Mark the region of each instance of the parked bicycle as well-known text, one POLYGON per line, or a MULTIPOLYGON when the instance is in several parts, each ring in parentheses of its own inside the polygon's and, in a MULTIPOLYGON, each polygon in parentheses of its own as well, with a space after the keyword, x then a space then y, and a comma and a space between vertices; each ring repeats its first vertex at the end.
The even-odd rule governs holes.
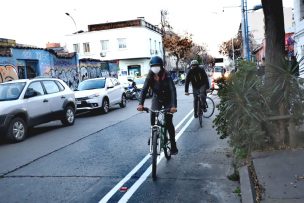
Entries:
MULTIPOLYGON (((208 96, 206 98, 206 102, 203 102, 201 99, 201 95, 199 94, 195 95, 198 97, 197 102, 198 100, 197 108, 199 124, 200 124, 200 127, 202 127, 202 118, 208 118, 212 116, 214 112, 215 108, 215 106, 214 102, 212 98, 208 96)), ((192 94, 194 93, 189 93, 192 94)))
POLYGON ((152 177, 154 181, 156 178, 157 160, 157 156, 158 156, 163 152, 168 161, 171 157, 171 146, 170 139, 167 128, 166 127, 165 118, 165 114, 169 114, 170 113, 170 109, 153 110, 146 107, 145 106, 143 110, 147 112, 147 113, 151 112, 155 113, 155 121, 154 125, 151 126, 151 135, 149 139, 150 151, 150 153, 152 157, 152 177))

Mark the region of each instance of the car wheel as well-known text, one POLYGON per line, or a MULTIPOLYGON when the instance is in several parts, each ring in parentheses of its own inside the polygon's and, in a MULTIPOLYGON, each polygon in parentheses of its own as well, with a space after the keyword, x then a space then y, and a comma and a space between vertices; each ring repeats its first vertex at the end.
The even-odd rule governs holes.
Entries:
POLYGON ((106 114, 109 112, 109 103, 108 99, 103 99, 102 104, 102 112, 106 114))
POLYGON ((120 107, 122 108, 126 107, 126 95, 124 94, 122 94, 121 99, 120 107))
POLYGON ((15 142, 20 142, 24 140, 26 138, 27 134, 27 126, 24 120, 25 119, 23 119, 19 117, 15 117, 17 118, 13 118, 10 123, 9 126, 7 133, 7 137, 10 141, 15 142))
POLYGON ((75 111, 73 107, 69 106, 67 106, 64 111, 64 114, 62 119, 61 120, 62 124, 66 126, 70 126, 74 124, 75 118, 75 111))

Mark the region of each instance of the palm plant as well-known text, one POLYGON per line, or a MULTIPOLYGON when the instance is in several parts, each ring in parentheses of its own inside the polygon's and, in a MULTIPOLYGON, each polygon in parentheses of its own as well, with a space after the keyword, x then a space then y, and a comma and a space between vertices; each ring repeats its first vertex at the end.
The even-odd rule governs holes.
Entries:
POLYGON ((239 66, 239 71, 226 80, 226 85, 218 92, 222 102, 218 105, 219 113, 213 121, 219 134, 221 134, 221 138, 230 137, 230 143, 236 151, 245 151, 245 155, 254 150, 273 146, 275 136, 278 136, 278 129, 284 129, 288 136, 287 128, 290 122, 297 124, 301 123, 304 110, 303 105, 304 95, 298 78, 293 74, 296 67, 292 66, 287 63, 282 67, 277 67, 276 74, 272 75, 275 82, 270 85, 266 86, 262 78, 256 75, 256 67, 254 63, 242 62, 239 66))

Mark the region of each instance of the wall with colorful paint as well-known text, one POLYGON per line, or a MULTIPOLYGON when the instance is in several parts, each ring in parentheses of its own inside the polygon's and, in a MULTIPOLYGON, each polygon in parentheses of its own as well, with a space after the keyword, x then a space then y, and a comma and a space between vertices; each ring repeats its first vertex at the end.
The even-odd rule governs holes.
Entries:
POLYGON ((106 77, 117 74, 118 66, 119 65, 106 62, 96 59, 78 59, 77 55, 73 53, 66 53, 60 56, 51 50, 39 48, 21 47, 0 47, 0 83, 3 82, 17 79, 28 78, 33 78, 37 76, 45 76, 62 79, 64 81, 73 89, 75 89, 80 81, 91 78, 106 77))
POLYGON ((91 78, 108 77, 110 73, 109 72, 109 63, 98 60, 92 59, 80 59, 79 62, 79 66, 80 80, 82 81, 91 78))
MULTIPOLYGON (((38 76, 46 76, 63 79, 70 87, 76 87, 79 82, 78 71, 78 59, 76 54, 67 54, 63 56, 58 55, 54 51, 45 49, 38 48, 18 47, 11 47, 9 52, 3 53, 0 47, 0 82, 24 78, 32 78, 38 76)), ((3 49, 7 50, 9 48, 5 47, 3 49)))

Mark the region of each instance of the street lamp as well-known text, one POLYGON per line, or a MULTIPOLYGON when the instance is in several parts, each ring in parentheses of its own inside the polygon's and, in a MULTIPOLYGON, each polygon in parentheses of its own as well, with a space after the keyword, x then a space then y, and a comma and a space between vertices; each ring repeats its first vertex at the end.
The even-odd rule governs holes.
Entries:
POLYGON ((243 49, 244 57, 246 57, 246 60, 249 61, 250 61, 251 56, 250 55, 250 45, 249 34, 248 17, 248 11, 253 10, 251 11, 255 11, 258 10, 262 8, 262 5, 257 5, 253 7, 254 8, 248 10, 247 7, 247 0, 241 0, 242 14, 242 31, 243 45, 243 49))
POLYGON ((75 26, 76 32, 74 33, 77 33, 77 29, 78 31, 75 20, 74 19, 69 13, 64 13, 71 18, 75 26))

